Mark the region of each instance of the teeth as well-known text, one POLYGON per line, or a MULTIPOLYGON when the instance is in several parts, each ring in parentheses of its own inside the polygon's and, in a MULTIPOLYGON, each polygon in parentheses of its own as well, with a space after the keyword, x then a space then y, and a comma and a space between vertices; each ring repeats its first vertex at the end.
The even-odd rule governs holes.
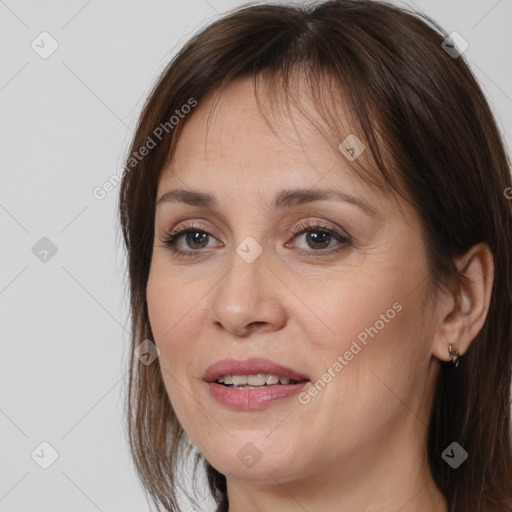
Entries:
POLYGON ((259 374, 255 375, 251 375, 247 377, 247 383, 252 386, 260 386, 265 384, 266 382, 266 375, 264 374, 259 374))
POLYGON ((267 385, 273 385, 278 383, 279 382, 279 378, 277 375, 273 375, 269 374, 270 375, 266 375, 265 381, 267 385))
POLYGON ((232 378, 232 384, 238 386, 247 384, 247 376, 245 375, 233 375, 232 378))
POLYGON ((255 387, 261 387, 265 385, 275 385, 279 383, 286 385, 297 382, 286 377, 281 377, 274 374, 267 374, 259 373, 261 374, 247 375, 228 375, 220 376, 216 381, 220 383, 251 389, 255 387))

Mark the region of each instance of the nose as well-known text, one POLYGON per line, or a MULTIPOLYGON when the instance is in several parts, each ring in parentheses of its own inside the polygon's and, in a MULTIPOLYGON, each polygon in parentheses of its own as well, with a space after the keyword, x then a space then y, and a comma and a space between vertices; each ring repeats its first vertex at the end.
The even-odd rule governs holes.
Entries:
POLYGON ((213 322, 218 329, 224 330, 242 338, 253 332, 265 333, 277 331, 286 325, 287 317, 286 308, 279 290, 282 292, 283 285, 267 265, 265 251, 255 260, 249 263, 234 251, 233 256, 230 260, 230 268, 214 289, 212 313, 213 322))

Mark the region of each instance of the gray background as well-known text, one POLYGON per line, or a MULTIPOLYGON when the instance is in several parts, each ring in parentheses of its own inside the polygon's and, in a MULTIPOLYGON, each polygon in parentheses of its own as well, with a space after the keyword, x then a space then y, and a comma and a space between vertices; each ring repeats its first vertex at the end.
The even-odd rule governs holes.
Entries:
MULTIPOLYGON (((0 298, 1 315, 0 398, 0 512, 69 511, 144 511, 149 510, 130 460, 122 420, 126 360, 128 351, 128 311, 123 279, 125 269, 116 217, 118 186, 101 201, 91 193, 121 167, 140 108, 149 88, 174 52, 192 33, 228 9, 243 3, 230 0, 155 0, 151 2, 82 0, 62 1, 0 0, 0 104, 1 176, 0 199, 1 252, 0 298), (45 440, 58 452, 58 459, 47 469, 42 469, 30 456, 42 463, 50 461, 50 450, 38 445, 45 440), (47 248, 46 236, 58 251, 43 262, 33 253, 47 248), (53 41, 38 36, 46 30, 58 44, 57 50, 45 60, 39 54, 50 49, 53 41), (35 39, 39 53, 30 46, 35 39)), ((465 55, 488 96, 510 148, 512 130, 511 40, 512 0, 477 0, 469 1, 421 0, 409 3, 439 21, 448 32, 457 31, 470 43, 465 55)))

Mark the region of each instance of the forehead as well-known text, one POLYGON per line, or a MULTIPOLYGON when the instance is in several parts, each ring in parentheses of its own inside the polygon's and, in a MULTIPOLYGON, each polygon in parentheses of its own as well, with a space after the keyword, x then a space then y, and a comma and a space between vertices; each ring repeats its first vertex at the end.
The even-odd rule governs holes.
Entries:
MULTIPOLYGON (((270 98, 260 97, 257 103, 252 78, 240 78, 227 85, 214 105, 215 91, 205 96, 186 121, 177 140, 172 156, 161 177, 161 185, 168 185, 186 174, 189 184, 198 180, 211 186, 226 179, 235 184, 247 184, 255 177, 261 186, 281 186, 292 181, 313 186, 320 180, 338 184, 342 174, 345 183, 363 184, 352 166, 367 167, 373 165, 369 151, 365 151, 352 163, 337 147, 338 139, 336 134, 331 134, 330 140, 324 136, 330 131, 324 126, 324 134, 314 127, 324 124, 311 103, 305 100, 300 106, 300 111, 292 105, 288 111, 270 98)), ((353 136, 348 120, 338 118, 339 124, 344 127, 344 135, 350 140, 353 136)))

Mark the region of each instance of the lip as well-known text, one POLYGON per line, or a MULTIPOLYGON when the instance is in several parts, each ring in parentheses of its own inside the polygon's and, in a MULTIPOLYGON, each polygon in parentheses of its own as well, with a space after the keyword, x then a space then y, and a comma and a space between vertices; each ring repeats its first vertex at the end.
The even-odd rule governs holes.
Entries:
POLYGON ((288 398, 300 392, 311 381, 306 375, 268 359, 252 358, 244 360, 226 359, 216 362, 207 369, 203 377, 207 384, 210 392, 214 399, 222 405, 231 409, 246 410, 256 410, 261 409, 277 401, 288 398), (294 384, 281 384, 255 389, 234 389, 215 382, 218 377, 225 375, 253 375, 259 373, 272 374, 288 378, 298 382, 294 384))
POLYGON ((212 396, 222 405, 228 408, 248 411, 261 409, 275 402, 292 396, 302 391, 304 387, 311 383, 308 381, 303 381, 296 384, 284 385, 282 384, 270 386, 259 389, 234 389, 215 382, 208 382, 207 385, 212 396))
POLYGON ((244 360, 228 359, 220 360, 209 367, 202 378, 208 383, 212 383, 221 376, 226 375, 253 375, 261 373, 279 375, 277 376, 285 377, 298 382, 305 380, 310 380, 307 376, 297 371, 274 362, 273 360, 258 358, 252 358, 244 360))

